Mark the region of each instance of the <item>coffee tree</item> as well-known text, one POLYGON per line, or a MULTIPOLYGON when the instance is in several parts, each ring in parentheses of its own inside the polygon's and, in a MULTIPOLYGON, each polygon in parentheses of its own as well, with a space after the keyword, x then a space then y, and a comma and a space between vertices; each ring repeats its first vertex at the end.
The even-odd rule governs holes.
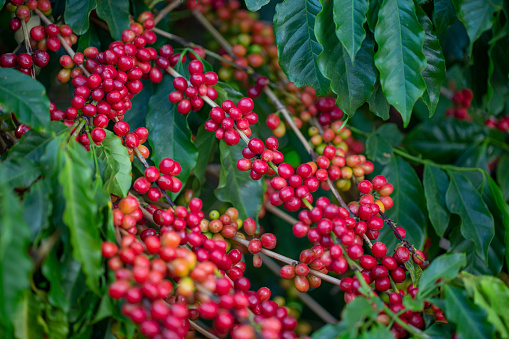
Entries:
POLYGON ((2 40, 0 46, 0 333, 3 338, 300 338, 504 338, 509 336, 507 269, 509 229, 509 131, 508 4, 500 0, 244 0, 151 0, 0 0, 2 40))

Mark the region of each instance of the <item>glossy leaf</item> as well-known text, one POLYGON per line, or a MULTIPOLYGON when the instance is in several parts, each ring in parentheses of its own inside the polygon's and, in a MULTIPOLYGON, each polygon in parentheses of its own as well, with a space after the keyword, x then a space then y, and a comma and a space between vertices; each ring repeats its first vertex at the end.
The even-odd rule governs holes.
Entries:
POLYGON ((459 121, 456 119, 451 118, 434 122, 432 121, 425 122, 420 124, 409 133, 407 135, 404 144, 409 150, 412 153, 421 155, 425 158, 439 162, 453 162, 467 149, 472 145, 485 139, 486 135, 484 129, 478 125, 463 121, 459 121))
POLYGON ((444 29, 453 24, 456 18, 456 12, 454 6, 450 0, 435 0, 434 3, 433 18, 433 22, 437 33, 441 33, 444 29))
POLYGON ((97 9, 96 9, 98 17, 102 19, 107 23, 111 33, 112 37, 117 40, 120 40, 121 34, 124 29, 129 29, 130 25, 129 18, 129 0, 98 0, 97 3, 97 9))
POLYGON ((432 325, 427 328, 426 329, 423 333, 429 336, 430 339, 448 339, 452 337, 453 333, 453 326, 450 324, 438 322, 434 322, 432 325))
POLYGON ((446 285, 445 288, 445 300, 446 306, 444 311, 446 317, 450 323, 456 324, 456 334, 461 338, 492 338, 494 334, 494 328, 492 324, 486 322, 487 314, 484 310, 469 300, 465 291, 457 287, 446 285))
MULTIPOLYGON (((44 276, 50 283, 50 289, 48 293, 48 299, 51 304, 63 310, 68 311, 70 306, 65 294, 69 291, 65 291, 60 287, 63 279, 62 274, 63 269, 65 269, 64 265, 62 265, 58 257, 55 249, 53 249, 47 256, 43 262, 41 270, 44 276)), ((72 270, 65 270, 66 278, 72 276, 72 270)))
POLYGON ((316 17, 321 10, 321 6, 318 0, 285 0, 284 2, 277 5, 273 24, 276 40, 279 58, 279 63, 289 80, 299 87, 306 85, 310 85, 316 90, 318 94, 324 94, 329 90, 330 82, 320 71, 317 60, 318 55, 322 52, 323 48, 317 41, 314 30, 316 17))
POLYGON ((168 101, 168 93, 173 92, 172 77, 166 76, 160 84, 157 90, 149 101, 146 119, 146 127, 150 132, 148 138, 153 151, 151 155, 153 162, 157 165, 163 158, 170 158, 179 162, 181 166, 181 172, 177 177, 185 184, 189 176, 191 169, 195 167, 198 154, 198 150, 191 140, 191 132, 188 127, 186 116, 177 112, 177 105, 168 101))
POLYGON ((102 142, 100 147, 96 147, 97 156, 102 159, 105 165, 104 178, 104 187, 107 192, 122 197, 126 196, 131 186, 132 181, 131 172, 132 164, 127 149, 119 138, 110 131, 106 130, 106 137, 102 142))
POLYGON ((433 30, 433 26, 431 21, 425 12, 417 5, 417 14, 419 21, 425 32, 425 39, 423 49, 424 54, 426 58, 426 66, 422 73, 423 78, 426 84, 426 89, 422 97, 424 102, 428 108, 430 117, 434 115, 440 96, 440 91, 443 83, 446 77, 446 68, 445 61, 440 43, 433 30))
POLYGON ((238 145, 229 147, 222 140, 219 147, 221 159, 221 169, 218 188, 214 191, 216 196, 220 201, 233 203, 239 212, 240 219, 251 218, 258 220, 258 215, 261 208, 264 189, 263 180, 252 180, 248 172, 239 171, 236 166, 238 159, 242 158, 242 153, 243 145, 239 143, 238 145))
POLYGON ((369 6, 367 14, 367 21, 369 29, 373 32, 375 30, 376 24, 378 20, 378 14, 383 0, 370 0, 369 2, 369 6))
POLYGON ((7 332, 12 332, 12 323, 15 319, 15 313, 20 308, 23 301, 24 290, 30 288, 30 275, 33 268, 33 264, 28 252, 30 241, 30 230, 28 224, 24 221, 22 206, 17 196, 15 196, 10 187, 6 185, 0 185, 0 223, 1 227, 0 238, 0 301, 0 322, 4 325, 7 332))
POLYGON ((52 203, 50 196, 53 190, 49 180, 39 180, 31 186, 29 192, 25 194, 23 201, 24 219, 30 227, 31 235, 31 239, 34 240, 49 224, 49 217, 52 211, 52 203))
POLYGON ((198 156, 195 168, 193 169, 193 173, 199 181, 202 187, 205 183, 205 174, 207 165, 209 161, 214 155, 216 149, 216 141, 215 134, 205 131, 204 127, 200 126, 195 140, 195 144, 198 150, 198 156))
POLYGON ((30 186, 41 174, 41 171, 39 166, 36 162, 29 160, 21 158, 13 158, 11 159, 0 163, 0 185, 9 185, 10 187, 23 188, 30 186))
POLYGON ((383 92, 379 79, 376 80, 374 87, 373 92, 371 96, 367 101, 369 105, 369 110, 379 117, 385 120, 389 119, 390 104, 388 103, 384 93, 383 92))
POLYGON ((381 5, 375 30, 375 39, 378 44, 378 50, 375 55, 375 64, 380 72, 381 84, 388 102, 395 107, 402 116, 404 125, 408 125, 414 104, 423 94, 426 87, 422 74, 426 66, 426 59, 423 53, 423 47, 425 39, 425 33, 415 13, 415 6, 412 0, 384 0, 381 5))
POLYGON ((448 226, 450 218, 450 214, 447 208, 446 199, 447 188, 449 187, 449 179, 446 172, 437 167, 426 164, 424 170, 423 184, 426 197, 426 201, 430 220, 437 234, 441 237, 443 237, 448 226))
MULTIPOLYGON (((415 245, 416 248, 421 249, 424 243, 424 227, 426 222, 424 192, 420 180, 412 167, 405 161, 399 157, 393 156, 389 164, 384 169, 381 174, 385 176, 388 182, 392 183, 394 190, 391 196, 393 200, 393 207, 385 212, 386 215, 406 230, 407 235, 406 240, 415 245)), ((397 239, 390 227, 386 226, 380 232, 380 236, 379 241, 385 242, 390 252, 396 245, 397 239)))
MULTIPOLYGON (((363 26, 367 19, 366 15, 369 7, 368 0, 335 0, 333 1, 328 1, 329 4, 333 2, 333 17, 336 28, 336 33, 337 37, 346 50, 349 56, 350 56, 351 64, 353 64, 357 53, 361 47, 362 43, 366 37, 366 33, 363 26)), ((324 1, 322 1, 322 5, 325 9, 324 1)))
POLYGON ((423 297, 429 297, 429 292, 435 287, 437 279, 453 279, 466 264, 465 253, 455 253, 453 254, 444 254, 432 260, 430 266, 424 270, 420 280, 419 289, 419 295, 423 297))
POLYGON ((28 76, 14 69, 0 68, 0 105, 3 111, 14 112, 21 123, 24 123, 36 129, 47 128, 50 122, 49 107, 50 102, 46 94, 46 89, 42 84, 28 76))
POLYGON ((369 135, 366 141, 366 154, 369 159, 378 162, 383 165, 389 164, 393 155, 393 146, 398 146, 404 137, 395 124, 388 123, 383 125, 375 131, 369 135))
POLYGON ((244 0, 246 5, 247 9, 251 11, 257 11, 262 7, 269 3, 271 1, 269 0, 244 0))
MULTIPOLYGON (((63 216, 63 220, 70 230, 70 239, 73 250, 73 254, 83 265, 83 269, 86 275, 86 280, 87 284, 92 291, 98 293, 99 280, 102 274, 101 257, 101 239, 99 233, 98 226, 96 222, 97 218, 98 206, 91 193, 90 189, 92 182, 92 165, 90 162, 90 157, 84 149, 79 145, 75 145, 72 150, 72 157, 66 153, 64 154, 65 164, 58 177, 59 181, 63 188, 63 194, 65 198, 65 208, 63 216)), ((72 141, 71 145, 76 144, 72 141)))
POLYGON ((363 42, 353 64, 347 51, 339 41, 335 34, 335 28, 333 20, 333 6, 331 1, 322 0, 323 9, 317 17, 315 24, 315 30, 317 39, 324 48, 318 57, 317 60, 320 71, 331 81, 331 88, 338 95, 337 100, 338 105, 347 115, 352 116, 359 107, 371 96, 376 80, 376 73, 373 61, 374 47, 374 42, 371 36, 366 37, 363 42))
POLYGON ((470 41, 469 48, 469 54, 471 54, 474 42, 479 38, 484 31, 489 30, 492 26, 495 18, 494 14, 501 9, 502 1, 500 0, 452 0, 455 7, 458 19, 464 24, 470 41))
POLYGON ((509 86, 507 81, 509 73, 509 67, 507 64, 507 51, 509 47, 507 36, 508 32, 505 17, 498 16, 497 20, 494 25, 492 32, 492 37, 489 43, 490 46, 488 51, 489 61, 488 65, 487 98, 487 110, 489 115, 497 115, 503 111, 505 107, 505 103, 506 99, 509 94, 509 86))
POLYGON ((64 15, 65 21, 72 29, 75 34, 81 35, 87 32, 89 27, 89 17, 90 13, 96 6, 96 0, 66 0, 65 12, 64 15))
POLYGON ((502 280, 496 277, 488 276, 476 276, 466 273, 462 273, 462 279, 469 296, 473 297, 474 303, 485 310, 488 314, 488 321, 495 326, 496 330, 502 338, 509 337, 509 317, 507 314, 505 305, 509 304, 509 289, 502 280))
POLYGON ((22 339, 32 339, 41 338, 42 331, 43 331, 41 326, 38 322, 38 318, 41 317, 41 302, 38 297, 29 290, 25 290, 25 292, 14 317, 14 332, 15 338, 22 339))
POLYGON ((450 184, 446 196, 447 207, 453 213, 457 214, 461 219, 461 233, 465 238, 475 242, 476 251, 483 260, 488 263, 488 248, 494 236, 494 223, 493 218, 482 197, 471 183, 462 175, 450 172, 450 184))

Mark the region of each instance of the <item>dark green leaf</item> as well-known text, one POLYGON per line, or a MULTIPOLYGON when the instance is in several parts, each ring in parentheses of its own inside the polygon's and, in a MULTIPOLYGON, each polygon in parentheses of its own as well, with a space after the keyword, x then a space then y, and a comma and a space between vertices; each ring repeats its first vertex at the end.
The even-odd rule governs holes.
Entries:
POLYGON ((28 251, 30 240, 30 230, 28 224, 24 221, 22 206, 18 198, 11 192, 11 188, 6 185, 0 185, 0 223, 1 227, 0 238, 0 301, 0 323, 5 326, 8 332, 12 331, 12 323, 15 319, 15 314, 23 301, 24 290, 30 288, 30 275, 33 268, 33 264, 29 256, 28 251))
MULTIPOLYGON (((394 190, 391 196, 393 200, 393 207, 386 211, 386 215, 395 221, 406 230, 407 235, 406 240, 415 245, 417 249, 422 249, 424 242, 424 227, 426 223, 424 192, 420 180, 414 170, 409 164, 399 157, 393 156, 390 162, 381 173, 386 176, 388 182, 392 183, 394 190)), ((397 239, 390 227, 386 226, 380 232, 379 241, 385 242, 390 252, 396 246, 397 239)))
POLYGON ((49 333, 46 333, 53 339, 63 339, 68 338, 69 334, 69 327, 68 316, 65 312, 60 309, 51 307, 48 303, 46 306, 45 319, 48 326, 49 333))
POLYGON ((318 66, 317 58, 323 49, 316 39, 314 30, 316 17, 321 10, 320 4, 318 0, 285 0, 284 2, 277 5, 273 24, 276 40, 279 58, 279 62, 282 69, 286 74, 290 81, 294 82, 298 87, 309 85, 316 89, 318 94, 324 94, 328 92, 330 85, 330 81, 322 75, 318 66))
POLYGON ((373 92, 371 96, 367 101, 369 105, 369 110, 379 117, 385 120, 389 119, 390 104, 388 103, 384 93, 383 92, 379 79, 376 80, 374 87, 373 92))
POLYGON ((59 124, 51 124, 52 132, 38 131, 31 129, 26 133, 23 136, 9 151, 7 155, 7 159, 23 158, 35 161, 39 161, 49 143, 53 140, 56 135, 65 131, 66 129, 64 125, 57 123, 59 124))
POLYGON ((424 170, 424 175, 423 182, 429 216, 431 222, 437 234, 441 237, 443 237, 448 226, 450 218, 449 212, 447 208, 446 199, 447 188, 449 187, 449 179, 446 173, 437 167, 426 164, 424 170))
POLYGON ((31 239, 34 240, 49 224, 49 217, 52 211, 52 202, 49 195, 52 193, 53 189, 49 180, 40 180, 30 187, 30 191, 25 194, 23 202, 24 216, 25 220, 30 227, 31 233, 31 239))
MULTIPOLYGON (((413 297, 409 295, 405 295, 403 298, 403 305, 408 309, 419 312, 424 309, 424 302, 419 296, 413 297)), ((407 261, 405 264, 408 263, 407 261)))
POLYGON ((465 238, 474 242, 477 254, 486 262, 488 262, 488 251, 489 245, 493 238, 495 232, 493 218, 489 210, 483 200, 481 196, 473 185, 462 175, 450 172, 450 184, 446 196, 447 207, 453 213, 457 214, 461 219, 461 233, 465 238))
POLYGON ((70 26, 75 34, 81 35, 87 32, 89 27, 89 17, 90 13, 96 6, 96 0, 66 0, 66 4, 64 16, 66 24, 70 26))
POLYGON ((261 208, 264 189, 263 180, 251 180, 249 173, 238 170, 236 166, 238 159, 242 158, 242 152, 243 146, 240 144, 229 147, 222 140, 219 147, 221 158, 221 169, 219 183, 218 187, 215 192, 217 198, 222 201, 233 203, 238 210, 240 219, 251 218, 258 220, 258 215, 261 208))
POLYGON ((112 37, 117 40, 120 40, 121 34, 125 29, 129 29, 130 25, 129 18, 129 0, 98 0, 97 3, 97 9, 96 9, 98 17, 102 19, 107 23, 111 33, 112 37))
POLYGON ((63 188, 63 194, 65 198, 65 207, 63 218, 65 224, 69 227, 74 256, 83 264, 83 269, 86 275, 86 282, 92 291, 99 293, 99 281, 102 274, 101 257, 101 240, 97 223, 98 205, 91 193, 92 179, 92 165, 90 159, 90 155, 79 145, 75 145, 75 142, 71 142, 73 156, 64 153, 65 160, 65 164, 58 177, 59 181, 63 188))
MULTIPOLYGON (((333 17, 336 28, 336 33, 337 37, 346 50, 349 56, 350 56, 351 64, 353 64, 357 53, 361 47, 362 43, 366 36, 366 33, 363 26, 367 19, 366 15, 368 11, 369 5, 367 0, 333 0, 333 17)), ((325 9, 324 1, 322 1, 322 5, 325 9)), ((332 3, 332 1, 328 1, 327 2, 332 3)))
POLYGON ((153 151, 152 156, 154 163, 158 164, 163 158, 170 158, 179 162, 181 166, 181 172, 177 177, 185 184, 189 176, 191 169, 195 167, 198 155, 198 150, 191 140, 191 133, 185 116, 177 112, 177 105, 168 101, 168 94, 173 90, 172 79, 167 75, 159 85, 155 94, 150 98, 148 108, 146 119, 146 126, 150 132, 148 138, 153 151))
POLYGON ((465 26, 470 41, 469 50, 469 54, 471 54, 474 42, 480 37, 483 32, 490 29, 494 22, 495 16, 494 14, 501 9, 501 0, 453 0, 458 18, 465 26))
POLYGON ((203 124, 199 129, 195 140, 195 144, 199 152, 195 168, 193 169, 193 173, 199 181, 202 187, 205 183, 205 176, 206 168, 210 158, 214 155, 216 149, 215 134, 205 131, 203 124))
POLYGON ((425 31, 425 38, 423 50, 427 63, 425 68, 422 73, 423 78, 426 84, 426 89, 422 97, 424 102, 428 108, 430 117, 434 115, 440 96, 440 91, 442 84, 446 77, 446 68, 445 61, 440 43, 433 30, 433 26, 427 14, 417 5, 417 13, 420 24, 422 25, 425 31))
POLYGON ((420 124, 409 133, 406 138, 404 143, 412 153, 421 154, 424 158, 444 163, 449 163, 453 162, 468 148, 472 145, 485 139, 486 135, 484 129, 477 124, 473 124, 468 122, 450 118, 434 122, 430 121, 420 124))
POLYGON ((42 84, 28 76, 14 69, 0 68, 0 102, 1 110, 15 113, 19 121, 28 125, 35 129, 48 128, 50 123, 49 106, 50 102, 46 94, 46 90, 42 84))
POLYGON ((413 107, 418 98, 422 96, 426 87, 422 74, 426 66, 426 60, 423 50, 425 35, 424 30, 420 24, 415 13, 415 6, 412 0, 384 0, 380 8, 378 20, 375 30, 375 39, 378 44, 378 50, 375 55, 375 64, 380 72, 381 84, 388 102, 395 107, 402 116, 404 125, 408 125, 413 107))
POLYGON ((367 331, 362 333, 361 338, 366 339, 384 339, 389 338, 393 335, 390 331, 388 326, 384 326, 383 324, 378 323, 373 326, 367 331))
POLYGON ((504 17, 499 15, 493 29, 493 36, 490 42, 490 46, 488 52, 489 57, 487 91, 487 109, 489 115, 496 115, 503 111, 505 107, 507 97, 509 93, 508 77, 509 73, 509 67, 507 63, 507 59, 509 44, 507 37, 508 31, 507 26, 507 22, 504 17), (502 25, 502 21, 504 21, 505 25, 502 25))
POLYGON ((372 32, 375 30, 376 24, 378 20, 378 14, 383 0, 370 0, 369 3, 369 8, 367 14, 367 21, 369 28, 372 32))
POLYGON ((41 338, 43 330, 38 321, 38 317, 41 317, 41 303, 37 296, 33 294, 30 290, 25 290, 22 301, 21 301, 14 317, 14 333, 16 338, 21 339, 32 339, 41 338))
POLYGON ((393 157, 393 146, 397 146, 401 141, 403 137, 402 133, 400 132, 395 124, 384 124, 378 129, 369 135, 366 141, 366 154, 370 160, 376 161, 383 165, 388 164, 391 160, 392 155, 393 157))
POLYGON ((422 333, 424 333, 430 337, 430 339, 448 339, 452 337, 453 333, 453 327, 449 324, 437 322, 435 322, 422 333))
MULTIPOLYGON (((48 293, 48 300, 52 305, 62 309, 62 310, 69 311, 70 306, 69 302, 66 297, 66 292, 62 287, 62 274, 63 266, 57 256, 57 250, 54 248, 48 255, 43 262, 42 267, 42 272, 44 276, 50 283, 50 289, 48 293)), ((71 272, 66 272, 66 278, 69 278, 71 272)))
POLYGON ((362 48, 358 51, 354 65, 347 51, 339 41, 335 33, 335 28, 333 20, 332 1, 322 0, 323 9, 316 18, 315 27, 316 35, 317 39, 324 48, 317 59, 319 69, 331 82, 332 90, 338 95, 337 100, 338 105, 347 115, 352 116, 359 107, 371 96, 376 79, 376 74, 373 61, 374 47, 374 42, 371 36, 366 37, 362 43, 362 48))
POLYGON ((437 280, 440 279, 453 279, 459 273, 460 269, 466 265, 466 258, 464 253, 456 253, 452 254, 444 254, 432 260, 430 266, 424 270, 420 280, 419 289, 419 295, 423 297, 429 297, 428 293, 434 288, 437 280))
POLYGON ((270 0, 245 0, 246 6, 248 10, 253 11, 258 11, 260 8, 264 6, 270 2, 270 0))
POLYGON ((456 287, 445 285, 445 296, 446 306, 444 311, 447 318, 450 323, 456 324, 456 334, 461 338, 492 338, 494 335, 494 327, 490 323, 486 322, 487 314, 483 309, 473 303, 469 300, 465 291, 456 287))
POLYGON ((128 113, 124 117, 124 121, 126 121, 129 125, 132 130, 141 127, 145 127, 145 122, 148 104, 151 97, 154 93, 156 88, 155 84, 148 80, 142 80, 143 86, 143 90, 131 99, 132 106, 128 113))
POLYGON ((100 303, 99 308, 94 316, 93 323, 98 322, 104 319, 113 315, 113 308, 114 306, 110 297, 109 294, 105 294, 102 298, 100 303))
POLYGON ((100 147, 96 147, 97 156, 102 159, 105 165, 104 178, 104 187, 107 192, 121 197, 125 197, 131 186, 132 181, 131 172, 131 164, 130 157, 125 146, 124 146, 119 138, 110 131, 106 130, 106 137, 103 141, 100 147))
POLYGON ((444 29, 453 24, 456 18, 456 12, 451 0, 434 0, 433 22, 435 26, 437 33, 441 33, 444 29))
POLYGON ((41 171, 39 166, 36 162, 29 160, 21 158, 12 158, 6 161, 0 163, 0 185, 9 185, 10 187, 23 188, 30 186, 41 174, 41 171))

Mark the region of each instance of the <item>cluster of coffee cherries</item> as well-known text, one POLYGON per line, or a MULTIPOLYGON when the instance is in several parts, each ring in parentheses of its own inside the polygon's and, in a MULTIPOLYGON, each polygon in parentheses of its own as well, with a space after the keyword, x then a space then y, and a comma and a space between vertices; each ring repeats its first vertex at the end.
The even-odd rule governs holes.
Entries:
POLYGON ((300 255, 300 262, 293 265, 286 265, 281 268, 280 275, 283 279, 293 279, 295 288, 302 293, 308 292, 309 288, 318 288, 321 284, 321 279, 310 272, 310 269, 315 270, 321 273, 327 274, 328 270, 324 266, 321 259, 325 252, 324 248, 320 245, 317 245, 312 248, 302 251, 300 255))
POLYGON ((16 15, 9 22, 9 28, 14 32, 20 29, 22 25, 21 20, 28 22, 31 17, 31 11, 37 9, 41 11, 46 15, 50 15, 52 10, 51 6, 51 2, 48 0, 28 0, 25 4, 25 0, 11 0, 6 3, 5 9, 6 8, 8 12, 14 13, 16 15))
POLYGON ((213 87, 218 81, 218 77, 216 73, 212 71, 204 73, 204 68, 203 63, 199 60, 194 60, 189 63, 188 68, 190 75, 190 86, 184 77, 176 77, 173 81, 173 86, 175 90, 169 94, 169 101, 173 103, 178 103, 177 110, 180 114, 186 115, 191 111, 199 111, 203 106, 203 101, 202 96, 207 96, 214 101, 217 97, 217 92, 213 87))
POLYGON ((156 201, 162 198, 163 195, 161 190, 177 193, 182 189, 182 183, 179 178, 177 178, 181 171, 181 166, 179 162, 169 158, 162 159, 158 166, 150 166, 145 169, 144 175, 136 179, 133 184, 133 189, 140 194, 146 194, 151 201, 156 201), (153 182, 158 184, 156 186, 152 186, 153 182))
POLYGON ((269 166, 272 165, 281 163, 284 159, 283 154, 277 150, 279 144, 277 138, 273 137, 268 137, 264 143, 261 139, 255 138, 251 139, 248 143, 248 146, 242 150, 243 158, 239 159, 236 166, 240 171, 250 171, 250 175, 253 180, 260 180, 264 174, 274 175, 275 171, 269 166))
POLYGON ((112 213, 113 215, 113 224, 118 227, 120 227, 125 230, 131 234, 136 235, 138 231, 137 226, 138 223, 143 224, 145 221, 143 217, 143 213, 140 207, 138 200, 132 196, 127 196, 129 197, 122 198, 119 202, 114 204, 112 213))
POLYGON ((465 88, 459 91, 458 91, 453 94, 452 101, 455 107, 449 107, 446 111, 446 116, 453 116, 460 120, 472 121, 472 118, 468 112, 468 110, 471 106, 471 102, 473 98, 473 94, 471 90, 467 88, 465 88))
POLYGON ((55 24, 50 24, 44 27, 39 25, 33 27, 30 31, 30 35, 32 48, 36 48, 43 51, 47 51, 47 50, 55 52, 59 50, 61 46, 61 43, 59 39, 59 36, 63 38, 68 45, 70 46, 74 45, 77 41, 77 37, 72 31, 71 27, 65 24, 62 24, 59 26, 55 24))
POLYGON ((240 137, 240 133, 242 133, 247 137, 251 137, 251 130, 249 126, 258 123, 258 115, 253 111, 254 107, 254 101, 250 98, 246 97, 239 100, 237 104, 230 100, 226 100, 222 102, 221 106, 213 107, 210 112, 210 120, 207 120, 204 126, 205 130, 209 132, 215 132, 216 139, 224 140, 227 145, 232 146, 238 144, 240 137))

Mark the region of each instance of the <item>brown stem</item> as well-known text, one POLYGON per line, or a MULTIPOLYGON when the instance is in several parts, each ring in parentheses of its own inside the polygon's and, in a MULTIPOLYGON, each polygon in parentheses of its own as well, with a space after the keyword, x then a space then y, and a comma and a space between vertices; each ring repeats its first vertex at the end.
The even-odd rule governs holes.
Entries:
POLYGON ((233 56, 232 51, 232 47, 228 42, 215 28, 201 13, 197 11, 193 11, 192 13, 195 18, 208 30, 219 43, 222 47, 229 55, 233 56))
POLYGON ((195 322, 191 321, 193 320, 188 320, 190 324, 190 328, 191 327, 203 335, 207 338, 212 339, 220 339, 220 338, 214 335, 204 328, 200 326, 195 322))
MULTIPOLYGON (((33 55, 32 54, 30 43, 30 39, 27 26, 25 20, 21 20, 22 28, 24 36, 25 47, 29 55, 33 55)), ((35 75, 35 70, 33 64, 30 68, 31 77, 34 79, 36 78, 35 75)))
POLYGON ((171 2, 157 13, 157 14, 154 18, 154 24, 156 25, 169 13, 174 9, 178 7, 181 3, 181 1, 179 0, 174 0, 171 2))
POLYGON ((289 215, 280 209, 274 206, 269 202, 268 202, 264 204, 265 208, 270 212, 274 214, 282 219, 292 225, 297 224, 298 220, 289 215))

